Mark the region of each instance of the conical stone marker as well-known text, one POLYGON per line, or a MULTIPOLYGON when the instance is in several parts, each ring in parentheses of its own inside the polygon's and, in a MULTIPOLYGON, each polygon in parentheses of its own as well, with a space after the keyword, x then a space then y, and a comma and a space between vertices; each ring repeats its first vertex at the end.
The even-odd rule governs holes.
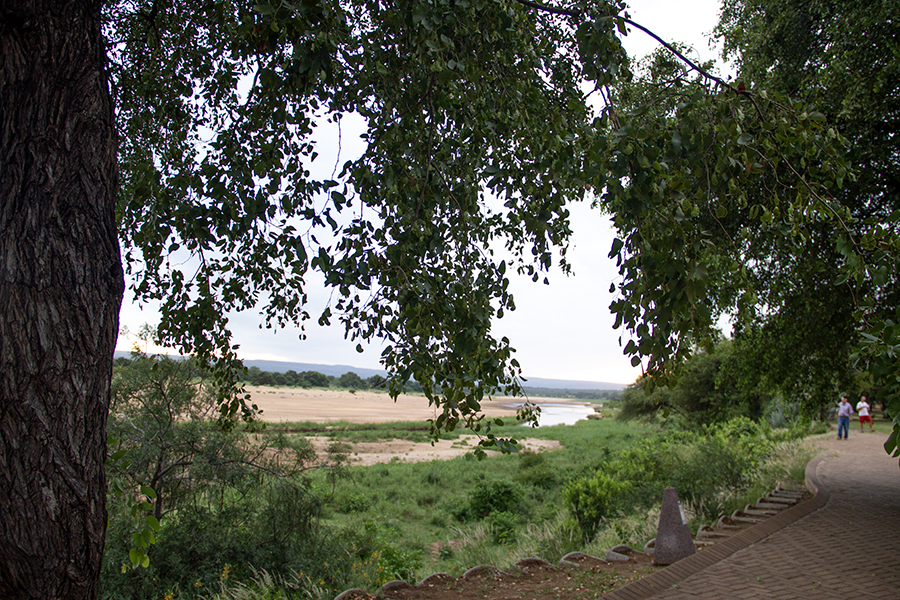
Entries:
POLYGON ((695 553, 695 548, 677 492, 674 487, 667 487, 664 492, 657 535, 653 553, 653 563, 657 565, 669 565, 695 553))

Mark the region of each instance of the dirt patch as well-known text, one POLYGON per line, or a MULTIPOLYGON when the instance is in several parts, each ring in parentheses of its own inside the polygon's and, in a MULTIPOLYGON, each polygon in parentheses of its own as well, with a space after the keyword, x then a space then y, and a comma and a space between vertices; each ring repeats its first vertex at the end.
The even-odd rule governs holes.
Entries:
POLYGON ((512 568, 504 571, 486 566, 473 568, 458 579, 441 574, 432 575, 415 586, 397 583, 389 584, 376 595, 358 591, 347 595, 342 600, 373 600, 377 598, 389 600, 481 600, 487 598, 494 600, 585 600, 597 598, 636 580, 660 568, 651 565, 649 556, 635 552, 628 563, 610 562, 587 556, 569 560, 568 564, 552 565, 538 559, 525 559, 512 568))
MULTIPOLYGON (((421 443, 398 439, 375 442, 363 442, 346 444, 351 448, 346 454, 349 458, 348 463, 354 466, 369 466, 380 463, 393 462, 424 462, 438 460, 450 460, 475 449, 479 440, 475 435, 463 435, 456 439, 440 440, 432 444, 427 442, 421 443)), ((527 438, 519 440, 520 447, 537 452, 563 448, 557 441, 527 438)), ((320 456, 324 455, 333 440, 324 436, 311 436, 307 438, 320 456)))

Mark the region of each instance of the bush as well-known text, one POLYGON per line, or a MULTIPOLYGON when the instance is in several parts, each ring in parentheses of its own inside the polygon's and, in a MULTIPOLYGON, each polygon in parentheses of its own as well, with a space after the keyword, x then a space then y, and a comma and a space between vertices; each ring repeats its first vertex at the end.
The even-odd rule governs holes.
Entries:
POLYGON ((724 501, 739 491, 750 482, 759 464, 758 458, 744 444, 737 444, 720 436, 712 436, 680 449, 677 467, 671 482, 677 490, 681 499, 689 503, 706 518, 714 519, 724 510, 724 501))
POLYGON ((384 574, 385 578, 381 583, 394 579, 409 581, 415 581, 416 571, 423 566, 423 559, 422 554, 403 551, 393 544, 383 544, 376 554, 378 568, 379 572, 384 574))
POLYGON ((484 518, 494 512, 518 512, 521 503, 524 495, 520 486, 508 481, 483 482, 477 484, 470 497, 468 514, 475 518, 484 518))
POLYGON ((756 438, 763 437, 765 430, 765 426, 745 416, 740 416, 721 423, 715 424, 709 427, 709 431, 714 434, 718 433, 729 439, 752 438, 756 438))
POLYGON ((627 496, 632 487, 630 483, 619 479, 615 476, 602 471, 596 473, 593 477, 576 479, 567 486, 564 491, 564 498, 569 505, 575 518, 585 535, 586 540, 592 538, 604 520, 618 510, 631 508, 625 505, 627 496))
POLYGON ((370 508, 371 504, 370 498, 364 494, 360 493, 349 493, 335 498, 336 511, 347 514, 360 512, 364 512, 370 508))
POLYGON ((702 436, 686 430, 647 438, 621 453, 617 459, 608 462, 595 474, 573 480, 565 489, 564 497, 576 521, 588 539, 595 535, 604 520, 620 511, 627 514, 647 509, 660 501, 665 487, 674 486, 681 497, 705 518, 713 519, 723 512, 730 500, 743 494, 772 454, 773 442, 766 437, 770 431, 767 425, 759 425, 744 416, 723 423, 706 427, 702 436))
POLYGON ((416 571, 424 566, 424 554, 420 551, 411 551, 402 549, 388 539, 396 537, 397 532, 392 528, 373 521, 366 521, 361 525, 345 531, 343 545, 354 559, 350 576, 345 585, 376 588, 393 579, 411 581, 415 579, 416 571))
POLYGON ((502 545, 511 544, 516 541, 516 529, 519 522, 519 518, 516 514, 505 511, 493 511, 485 520, 488 525, 491 529, 492 540, 495 544, 502 545))
POLYGON ((140 599, 160 597, 159 590, 179 589, 183 597, 207 593, 215 588, 224 577, 237 581, 252 578, 254 567, 259 566, 276 576, 287 576, 293 571, 307 574, 329 587, 340 587, 348 568, 344 554, 332 537, 317 521, 319 505, 317 500, 300 489, 286 484, 274 484, 266 487, 260 486, 252 496, 241 497, 228 493, 228 501, 207 506, 186 506, 164 517, 155 545, 149 549, 150 563, 148 568, 122 570, 122 555, 127 556, 127 541, 122 531, 129 526, 127 507, 111 506, 110 526, 101 579, 101 599, 140 599))
POLYGON ((528 451, 520 453, 519 470, 516 476, 516 480, 524 484, 545 490, 549 490, 555 488, 559 483, 559 478, 555 472, 545 463, 544 457, 537 453, 528 451))

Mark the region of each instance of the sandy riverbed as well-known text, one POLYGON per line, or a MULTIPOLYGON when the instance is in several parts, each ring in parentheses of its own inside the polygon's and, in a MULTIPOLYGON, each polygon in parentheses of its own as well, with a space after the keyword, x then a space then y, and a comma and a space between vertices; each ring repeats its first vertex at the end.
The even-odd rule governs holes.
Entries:
MULTIPOLYGON (((267 422, 291 422, 308 421, 320 423, 343 421, 354 423, 381 423, 395 421, 424 421, 436 417, 438 413, 428 405, 428 400, 422 395, 400 395, 395 402, 385 393, 366 391, 327 390, 315 389, 261 387, 246 387, 252 399, 263 411, 261 418, 267 422)), ((516 417, 516 407, 521 401, 504 399, 483 402, 484 414, 493 417, 516 417)), ((556 399, 554 403, 568 403, 573 401, 556 399)), ((540 403, 550 400, 541 398, 540 403)))
MULTIPOLYGON (((253 401, 262 411, 261 420, 273 423, 309 421, 320 423, 343 421, 354 423, 380 423, 398 421, 424 421, 436 417, 437 413, 424 396, 402 395, 394 403, 387 394, 368 391, 355 392, 332 390, 266 387, 247 387, 253 401)), ((400 440, 387 440, 376 443, 355 443, 350 453, 352 464, 367 465, 389 461, 414 462, 451 459, 472 450, 479 440, 474 436, 464 436, 458 439, 437 441, 434 445, 400 440)), ((520 400, 503 399, 482 402, 483 412, 490 417, 514 418, 520 400)), ((523 447, 538 451, 560 448, 559 444, 554 441, 525 438, 520 440, 523 447)), ((564 404, 583 405, 587 403, 570 399, 534 398, 536 404, 564 404)), ((327 438, 309 438, 320 452, 329 444, 327 438)))

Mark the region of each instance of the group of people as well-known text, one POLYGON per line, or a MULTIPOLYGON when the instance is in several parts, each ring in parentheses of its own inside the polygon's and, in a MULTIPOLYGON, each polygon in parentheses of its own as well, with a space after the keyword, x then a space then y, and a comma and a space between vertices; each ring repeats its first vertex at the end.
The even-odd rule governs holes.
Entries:
MULTIPOLYGON (((847 439, 849 429, 850 417, 854 410, 853 405, 849 403, 848 399, 845 395, 841 400, 838 406, 838 439, 847 439)), ((870 406, 863 395, 855 407, 859 417, 861 432, 864 432, 864 424, 868 422, 871 433, 873 430, 873 421, 870 412, 870 406)))

